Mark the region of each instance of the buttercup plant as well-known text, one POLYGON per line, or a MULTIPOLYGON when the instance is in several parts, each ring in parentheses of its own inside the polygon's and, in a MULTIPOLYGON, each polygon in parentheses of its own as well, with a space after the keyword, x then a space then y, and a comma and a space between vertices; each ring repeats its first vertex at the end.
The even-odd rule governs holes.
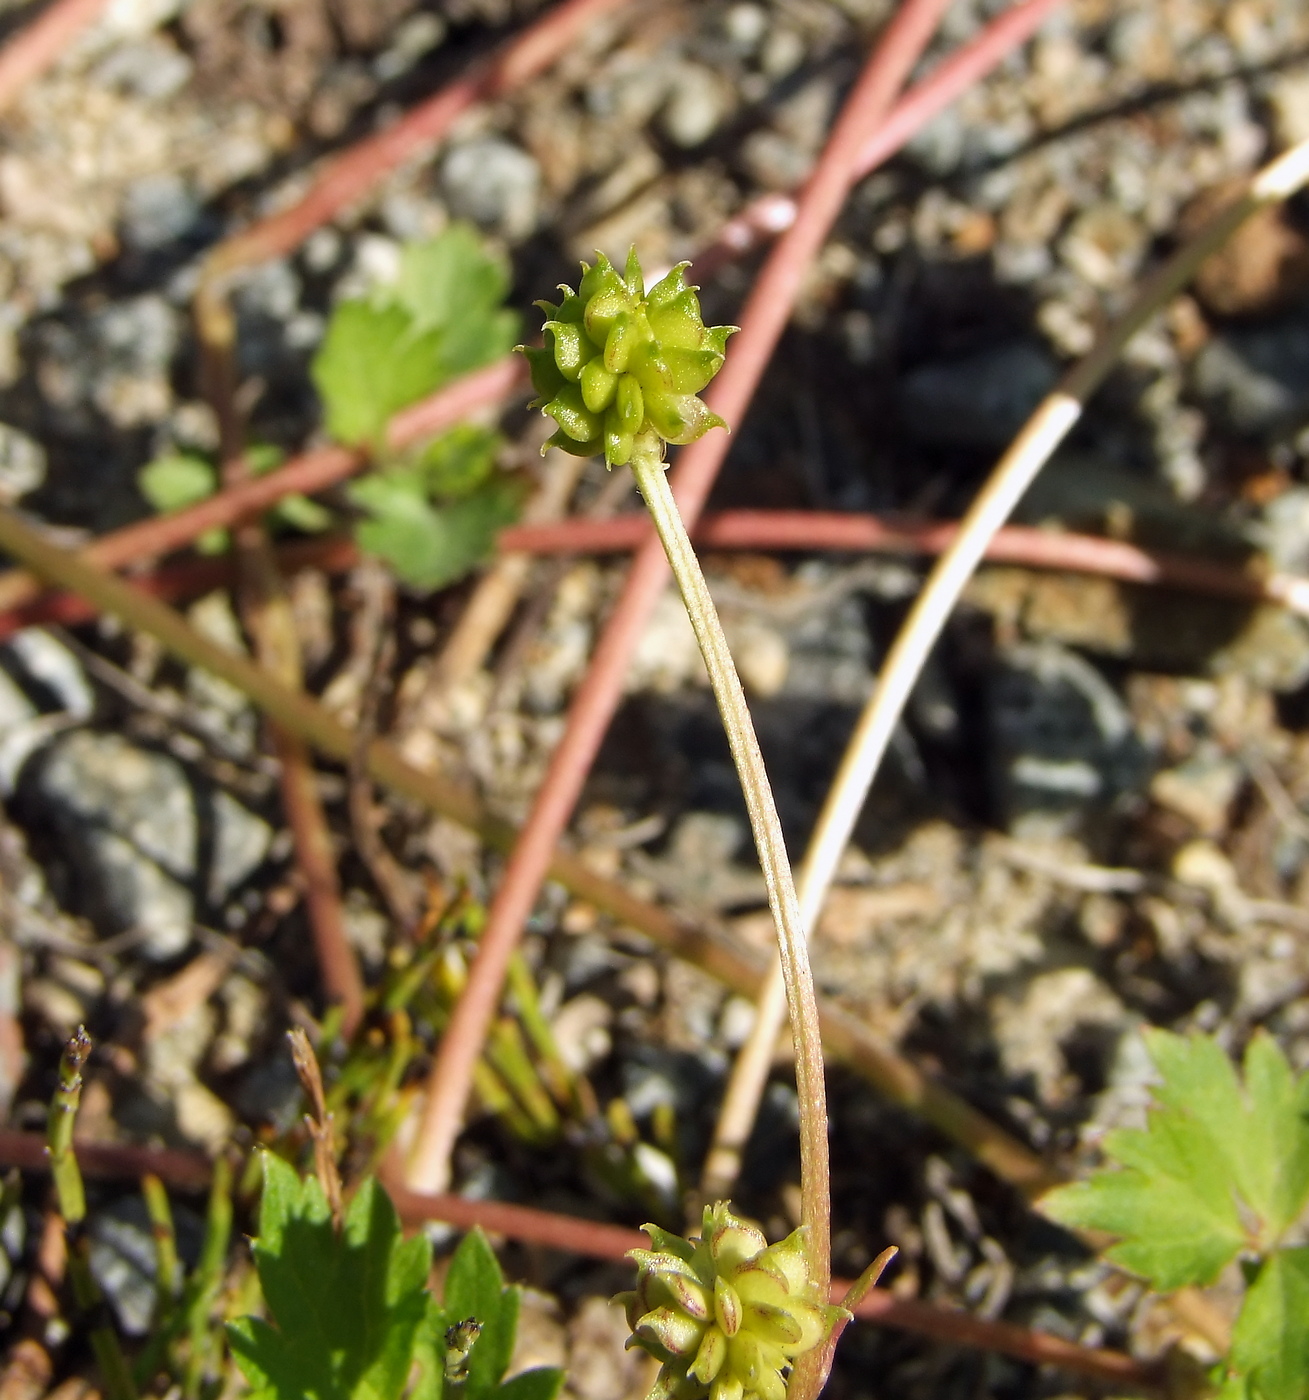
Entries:
POLYGON ((539 397, 534 403, 559 426, 548 444, 580 456, 603 455, 609 468, 641 460, 662 461, 665 443, 688 444, 715 426, 727 426, 698 396, 723 365, 727 339, 737 327, 705 327, 695 288, 685 284, 686 262, 675 267, 646 293, 640 263, 632 248, 622 277, 602 252, 592 267, 585 264, 577 293, 562 283, 563 300, 557 305, 543 300, 536 305, 547 314, 541 349, 523 347, 539 397))
POLYGON ((813 1276, 803 1227, 771 1247, 756 1228, 733 1215, 726 1202, 705 1207, 702 1238, 692 1242, 652 1225, 645 1225, 655 1249, 629 1252, 639 1269, 636 1289, 621 1296, 633 1334, 627 1347, 639 1347, 663 1363, 650 1400, 785 1400, 787 1374, 794 1359, 824 1342, 836 1323, 851 1318, 844 1308, 828 1305, 813 1276))
POLYGON ((621 277, 603 253, 584 271, 577 293, 565 286, 561 303, 538 303, 546 315, 541 349, 524 348, 538 395, 534 404, 558 424, 550 443, 578 455, 604 455, 608 467, 629 465, 660 537, 695 631, 738 771, 776 925, 795 1047, 801 1148, 801 1231, 770 1253, 762 1234, 732 1217, 725 1203, 710 1208, 699 1243, 656 1232, 656 1251, 639 1255, 640 1279, 629 1306, 634 1341, 664 1362, 651 1400, 747 1400, 808 1400, 820 1390, 830 1363, 832 1330, 845 1313, 827 1307, 830 1278, 830 1192, 823 1056, 807 946, 776 808, 744 694, 718 616, 664 470, 665 445, 690 443, 724 423, 698 395, 722 366, 732 327, 707 327, 682 263, 647 292, 634 248, 621 277))

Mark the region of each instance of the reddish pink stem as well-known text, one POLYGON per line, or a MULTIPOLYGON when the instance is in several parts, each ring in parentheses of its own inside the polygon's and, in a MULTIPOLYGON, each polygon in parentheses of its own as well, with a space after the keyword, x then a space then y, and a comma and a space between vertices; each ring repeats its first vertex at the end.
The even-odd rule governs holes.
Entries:
MULTIPOLYGON (((987 550, 987 560, 1032 567, 1088 573, 1143 584, 1167 586, 1236 599, 1296 604, 1299 581, 1276 575, 1265 577, 1236 567, 1178 553, 1145 550, 1139 546, 1095 536, 1020 526, 1002 527, 987 550)), ((944 521, 909 522, 856 513, 739 510, 704 516, 693 531, 694 542, 708 549, 817 550, 933 555, 943 552, 956 537, 957 523, 944 521)), ((591 554, 635 549, 645 541, 650 528, 647 516, 634 513, 598 520, 581 517, 547 524, 513 526, 500 533, 501 550, 538 554, 591 554)))
MULTIPOLYGON (((447 1183, 449 1158, 459 1129, 475 1063, 498 1003, 506 968, 621 695, 629 658, 670 575, 661 545, 652 537, 639 550, 622 593, 570 708, 566 728, 492 904, 465 990, 456 1006, 434 1062, 410 1171, 410 1184, 417 1189, 442 1189, 447 1183)), ((740 423, 787 320, 810 262, 822 245, 853 183, 860 153, 936 29, 949 0, 905 0, 864 69, 801 196, 796 221, 771 252, 745 306, 741 330, 706 401, 729 423, 740 423)), ((728 448, 726 434, 714 432, 679 453, 671 481, 683 518, 693 526, 728 448)))
POLYGON ((97 20, 106 7, 108 0, 55 0, 38 17, 18 32, 0 51, 0 112, 10 107, 27 84, 47 70, 67 51, 79 34, 97 20))
POLYGON ((567 0, 481 63, 376 135, 358 143, 326 166, 303 199, 216 246, 207 262, 207 276, 220 278, 237 269, 291 252, 313 231, 370 192, 387 174, 446 135, 455 120, 473 104, 505 94, 548 67, 577 41, 582 32, 620 4, 622 0, 567 0))
MULTIPOLYGON (((1083 1346, 1046 1333, 978 1318, 966 1312, 916 1300, 899 1299, 887 1289, 873 1289, 855 1308, 856 1316, 944 1341, 1010 1355, 1035 1364, 1050 1364, 1122 1384, 1156 1390, 1159 1378, 1148 1367, 1121 1353, 1083 1346)), ((469 1199, 452 1194, 418 1195, 388 1179, 385 1184, 404 1223, 412 1228, 434 1219, 467 1231, 476 1227, 515 1241, 599 1259, 621 1260, 633 1248, 649 1248, 645 1234, 619 1226, 496 1201, 469 1199)), ((181 1189, 203 1190, 211 1181, 211 1163, 201 1153, 80 1141, 73 1146, 80 1165, 87 1176, 137 1178, 148 1172, 181 1189)), ((49 1169, 44 1135, 0 1128, 0 1164, 37 1172, 49 1169)), ((839 1279, 832 1282, 832 1299, 838 1302, 850 1285, 839 1279)))
MULTIPOLYGON (((249 478, 192 507, 144 520, 101 537, 88 546, 84 556, 105 568, 119 568, 143 563, 186 545, 209 529, 230 527, 249 515, 268 509, 289 494, 322 492, 360 470, 368 460, 362 453, 348 448, 334 446, 309 451, 265 476, 249 478)), ((456 424, 478 409, 501 402, 527 381, 521 357, 511 356, 459 379, 397 415, 388 426, 388 446, 397 451, 456 424)), ((41 595, 44 585, 33 575, 19 570, 0 573, 0 614, 22 606, 41 595)))
MULTIPOLYGON (((90 1176, 135 1178, 151 1172, 179 1188, 201 1190, 209 1185, 212 1169, 209 1159, 201 1153, 128 1144, 75 1140, 73 1147, 80 1166, 90 1176)), ((50 1168, 46 1140, 43 1134, 0 1127, 0 1164, 32 1171, 46 1171, 50 1168)))
MULTIPOLYGON (((988 561, 1082 573, 1243 601, 1272 603, 1309 616, 1309 583, 1299 577, 1261 573, 1188 555, 1159 551, 1093 536, 1010 525, 999 531, 986 554, 988 561)), ((692 533, 696 544, 710 550, 780 550, 937 555, 953 540, 958 528, 955 522, 893 522, 874 515, 818 512, 731 511, 703 516, 692 533)), ((501 532, 498 541, 500 551, 544 555, 615 553, 638 548, 650 529, 647 515, 626 514, 599 521, 581 517, 550 524, 513 526, 501 532)), ((133 580, 143 590, 171 602, 188 600, 234 581, 233 562, 225 558, 184 560, 133 580)), ((23 626, 54 622, 71 625, 94 619, 98 610, 79 595, 51 592, 0 616, 0 642, 23 626)), ((276 552, 281 573, 288 576, 306 567, 339 574, 357 564, 360 552, 350 539, 333 536, 284 545, 276 552)))
MULTIPOLYGON (((1067 0, 1023 0, 990 23, 974 39, 944 59, 900 100, 863 146, 858 157, 856 178, 863 178, 897 151, 960 95, 984 77, 1007 56, 1029 39, 1046 17, 1067 0)), ((737 258, 792 226, 798 209, 794 198, 777 192, 755 199, 720 229, 713 243, 696 256, 696 274, 705 280, 722 265, 737 258)))

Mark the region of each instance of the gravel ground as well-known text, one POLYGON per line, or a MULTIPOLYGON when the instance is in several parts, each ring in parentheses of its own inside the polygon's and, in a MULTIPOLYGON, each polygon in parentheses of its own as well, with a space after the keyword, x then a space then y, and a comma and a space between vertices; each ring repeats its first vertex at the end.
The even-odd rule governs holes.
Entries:
MULTIPOLYGON (((992 566, 980 573, 917 690, 814 941, 818 984, 1020 1136, 1057 1160, 1090 1162, 1102 1129, 1139 1115, 1148 1075, 1139 1028, 1204 1029, 1235 1050, 1266 1025, 1301 1069, 1309 1059, 1309 629, 1291 614, 1076 576, 992 566)), ((1078 0, 855 191, 819 261, 714 494, 714 504, 956 515, 1059 370, 1122 308, 1141 274, 1262 158, 1309 133, 1309 10, 1288 0, 1078 0)), ((540 7, 511 0, 118 0, 57 69, 25 91, 0 133, 0 493, 74 541, 142 516, 135 473, 159 452, 217 446, 188 313, 201 259, 218 238, 302 192, 312 160, 391 119, 540 7)), ((264 1139, 294 1123, 298 1097, 281 1032, 322 1010, 290 847, 254 714, 238 695, 108 624, 22 634, 0 648, 0 1006, 20 1017, 27 1059, 0 1077, 10 1124, 39 1128, 61 1038, 84 1020, 103 1046, 82 1112, 95 1135, 205 1149, 264 1139)), ((402 243, 466 218, 513 258, 515 305, 574 273, 577 258, 636 244, 648 267, 690 255, 756 193, 794 189, 810 170, 882 0, 637 5, 594 27, 549 74, 463 118, 439 154, 386 179, 368 202, 242 281, 235 298, 253 436, 295 451, 322 432, 307 367, 334 301, 386 278, 402 243)), ((1309 572, 1309 203, 1258 217, 1140 337, 1021 509, 1019 519, 1309 572)), ((460 1190, 628 1222, 678 1218, 677 1187, 694 1180, 729 1057, 749 1029, 750 1004, 551 888, 525 946, 558 1038, 607 1108, 607 1139, 579 1122, 547 1149, 485 1115, 467 1132, 456 1161, 460 1190)), ((1092 1342, 1157 1355, 1175 1327, 946 1141, 841 1072, 832 1081, 836 1268, 855 1272, 889 1241, 902 1248, 895 1289, 1092 1342)), ((770 931, 741 801, 688 624, 670 592, 643 641, 622 707, 573 826, 573 841, 594 868, 763 948, 770 931)), ((734 555, 706 561, 751 697, 789 841, 800 850, 918 570, 845 557, 734 555)), ((485 671, 442 693, 432 664, 469 590, 400 598, 393 736, 412 760, 471 780, 504 816, 524 815, 622 569, 613 562, 538 563, 526 606, 485 671)), ((508 1263, 534 1286, 523 1343, 538 1360, 566 1356, 579 1400, 640 1396, 645 1379, 602 1297, 622 1286, 622 1271, 510 1249, 508 1263)), ((865 1327, 848 1332, 831 1395, 1028 1396, 1068 1394, 1064 1375, 865 1327)), ((312 689, 350 716, 367 677, 352 626, 366 582, 305 572, 292 585, 312 689)), ((796 1211, 795 1094, 782 1056, 752 1144, 739 1204, 778 1231, 796 1211)), ((383 837, 403 866, 480 899, 499 870, 456 827, 396 804, 383 837)), ((127 1327, 149 1316, 138 1199, 104 1186, 95 1192, 98 1266, 127 1327)), ((382 895, 352 842, 341 775, 322 786, 340 841, 350 935, 374 979, 396 941, 382 895)), ((756 264, 728 265, 703 290, 707 321, 733 321, 756 264)), ((923 69, 1001 9, 989 0, 956 0, 923 69)), ((34 1183, 6 1297, 11 1311, 32 1265, 40 1195, 34 1183)), ((240 644, 231 602, 217 593, 189 610, 208 636, 240 644)), ((514 410, 504 424, 532 461, 539 428, 514 410)), ((592 463, 578 499, 604 488, 592 463)))

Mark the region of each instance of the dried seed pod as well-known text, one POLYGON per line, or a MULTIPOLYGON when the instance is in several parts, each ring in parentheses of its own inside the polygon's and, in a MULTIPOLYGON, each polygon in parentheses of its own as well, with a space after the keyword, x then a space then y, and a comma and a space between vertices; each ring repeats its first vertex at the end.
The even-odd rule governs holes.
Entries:
POLYGON ((803 1228, 772 1247, 758 1230, 733 1215, 727 1202, 705 1208, 702 1239, 689 1241, 652 1225, 645 1225, 654 1249, 629 1252, 639 1269, 635 1290, 622 1296, 632 1334, 627 1346, 642 1348, 663 1363, 649 1400, 785 1400, 787 1375, 795 1358, 823 1342, 845 1311, 826 1302, 811 1275, 803 1228))
POLYGON ((547 444, 581 456, 603 454, 609 467, 627 465, 637 451, 662 459, 665 443, 688 444, 723 422, 698 396, 724 363, 726 340, 736 327, 705 327, 695 288, 685 284, 686 263, 678 265, 646 293, 639 259, 632 248, 622 277, 602 252, 593 266, 584 265, 578 293, 563 285, 561 303, 537 302, 545 315, 543 348, 519 347, 527 357, 538 398, 532 403, 556 421, 558 429, 547 444))

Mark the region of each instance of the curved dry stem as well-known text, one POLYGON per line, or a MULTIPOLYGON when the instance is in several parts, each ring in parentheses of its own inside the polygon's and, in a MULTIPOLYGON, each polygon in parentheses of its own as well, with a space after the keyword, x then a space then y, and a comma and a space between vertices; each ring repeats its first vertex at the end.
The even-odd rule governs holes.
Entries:
MULTIPOLYGON (((813 833, 800 875, 799 901, 804 930, 812 930, 908 697, 952 610, 995 537, 1044 464, 1080 418, 1086 402, 1104 380, 1127 344, 1192 277, 1200 265, 1257 210, 1285 199, 1309 179, 1309 143, 1300 143, 1259 172, 1244 195, 1219 212, 1145 282, 1125 314, 1042 402, 1001 459, 936 564, 889 651, 875 689, 859 719, 813 833)), ((781 970, 775 962, 757 1004, 755 1024, 733 1067, 701 1188, 720 1195, 731 1188, 762 1096, 772 1050, 785 1019, 781 970)))
POLYGON ((637 453, 631 468, 662 542, 699 643, 742 786, 777 931, 780 963, 792 1022, 800 1114, 801 1185, 801 1220, 808 1227, 813 1275, 825 1295, 830 1279, 830 1197, 825 1076, 817 1009, 804 929, 776 807, 745 696, 706 582, 676 504, 662 462, 637 453))
MULTIPOLYGON (((331 758, 348 764, 356 754, 357 738, 305 692, 288 689, 242 654, 223 649, 199 634, 173 609, 81 556, 52 544, 10 510, 0 509, 0 549, 56 586, 86 598, 93 606, 158 639, 173 655, 230 683, 273 719, 331 758)), ((893 1102, 920 1116, 966 1148, 998 1176, 1033 1196, 1063 1179, 1019 1141, 875 1037, 862 1022, 825 998, 819 1004, 828 1051, 860 1072, 893 1102)), ((550 876, 619 922, 646 933, 662 947, 744 994, 756 993, 765 973, 752 956, 706 929, 693 928, 596 873, 574 855, 554 849, 546 862, 550 876)), ((506 852, 520 835, 518 829, 486 812, 476 795, 438 773, 420 771, 407 763, 391 745, 375 738, 366 752, 368 771, 374 779, 476 833, 488 845, 506 852)), ((23 1137, 0 1130, 0 1162, 23 1137)), ((107 1162, 120 1148, 91 1149, 107 1162)))

